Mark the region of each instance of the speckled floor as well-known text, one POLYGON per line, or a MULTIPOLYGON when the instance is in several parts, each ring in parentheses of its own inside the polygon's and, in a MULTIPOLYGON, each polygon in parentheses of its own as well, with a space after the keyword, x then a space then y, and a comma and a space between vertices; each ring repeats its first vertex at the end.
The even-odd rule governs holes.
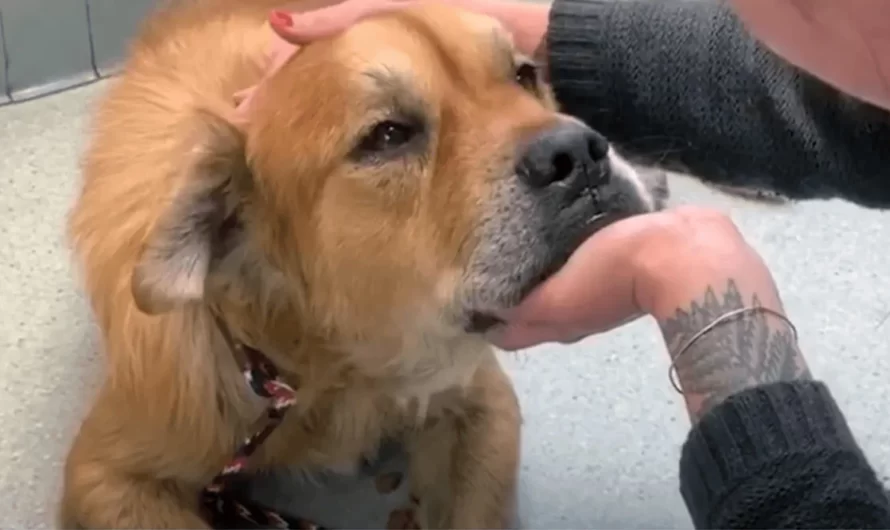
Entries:
MULTIPOLYGON (((62 235, 63 220, 78 183, 77 157, 82 145, 89 105, 103 85, 99 84, 44 99, 0 109, 0 302, 0 421, 4 426, 0 445, 0 527, 35 528, 51 526, 64 453, 100 374, 94 329, 86 305, 76 289, 62 235)), ((667 363, 652 322, 641 321, 618 331, 567 347, 547 346, 503 358, 521 395, 525 418, 520 517, 526 528, 678 528, 690 526, 677 487, 678 451, 689 426, 680 403, 667 381, 667 363)), ((870 211, 836 201, 773 207, 743 203, 717 194, 689 180, 680 178, 671 184, 677 201, 716 205, 731 212, 745 234, 761 250, 779 282, 790 314, 800 329, 802 344, 815 374, 829 382, 867 454, 882 472, 890 470, 890 331, 890 280, 887 248, 890 243, 890 214, 870 211)), ((278 500, 292 506, 294 497, 306 500, 313 514, 340 513, 300 488, 277 491, 278 500)), ((355 510, 350 527, 379 524, 355 510)))

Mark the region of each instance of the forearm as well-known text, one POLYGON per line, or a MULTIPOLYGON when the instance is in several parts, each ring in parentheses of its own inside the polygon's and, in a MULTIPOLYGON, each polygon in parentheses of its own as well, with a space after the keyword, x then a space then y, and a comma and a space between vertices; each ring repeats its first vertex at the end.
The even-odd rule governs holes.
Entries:
POLYGON ((769 189, 797 199, 839 197, 872 206, 890 206, 890 149, 890 113, 853 100, 783 61, 751 37, 726 4, 709 0, 666 2, 658 0, 556 0, 552 7, 547 42, 550 79, 562 108, 604 132, 632 158, 690 172, 704 180, 721 184, 769 189))
POLYGON ((680 464, 681 490, 696 528, 856 528, 887 527, 890 522, 890 504, 871 466, 862 454, 826 386, 812 380, 789 323, 766 311, 750 312, 727 320, 694 339, 705 327, 727 313, 743 308, 760 306, 782 311, 778 295, 764 276, 765 270, 759 275, 750 272, 748 277, 713 279, 699 296, 687 301, 662 304, 654 313, 674 362, 693 426, 684 448, 680 464))
POLYGON ((655 314, 672 357, 694 426, 684 447, 680 465, 681 491, 697 528, 884 528, 890 524, 890 504, 871 466, 862 454, 826 386, 813 382, 789 324, 769 312, 752 312, 728 320, 701 335, 685 348, 697 333, 724 314, 741 308, 761 306, 781 310, 781 304, 772 289, 756 290, 764 282, 730 278, 718 287, 709 286, 698 299, 675 305, 673 312, 664 307, 655 314))

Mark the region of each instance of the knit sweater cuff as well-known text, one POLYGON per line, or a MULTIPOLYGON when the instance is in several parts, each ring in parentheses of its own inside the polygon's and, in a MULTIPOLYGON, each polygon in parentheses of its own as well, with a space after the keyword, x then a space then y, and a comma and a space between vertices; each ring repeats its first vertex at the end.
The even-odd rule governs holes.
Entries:
MULTIPOLYGON (((842 414, 826 386, 820 382, 800 381, 770 384, 746 390, 729 398, 706 414, 691 432, 683 448, 680 465, 681 491, 690 513, 706 516, 709 507, 715 507, 729 492, 727 488, 731 485, 738 485, 763 468, 790 454, 801 453, 813 447, 860 452, 842 414)), ((695 521, 697 527, 707 526, 707 521, 695 521)))
POLYGON ((604 103, 600 100, 611 77, 606 70, 609 66, 607 50, 612 49, 607 40, 619 30, 612 25, 623 21, 625 17, 611 17, 620 3, 613 0, 555 0, 551 8, 547 36, 549 79, 557 101, 566 109, 585 109, 596 108, 604 103), (596 76, 591 76, 591 71, 597 72, 596 76))

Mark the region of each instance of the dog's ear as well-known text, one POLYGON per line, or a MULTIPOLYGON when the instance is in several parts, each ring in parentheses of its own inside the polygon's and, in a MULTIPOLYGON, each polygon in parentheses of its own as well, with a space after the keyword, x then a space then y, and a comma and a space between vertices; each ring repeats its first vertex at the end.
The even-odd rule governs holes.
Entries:
POLYGON ((239 211, 250 177, 246 162, 244 135, 225 119, 206 111, 198 111, 194 118, 195 130, 186 137, 182 152, 187 154, 177 171, 187 172, 176 180, 181 183, 181 188, 173 191, 172 199, 150 234, 131 279, 131 288, 137 308, 150 314, 161 313, 183 305, 203 299, 208 278, 220 262, 239 245, 240 230, 239 211))

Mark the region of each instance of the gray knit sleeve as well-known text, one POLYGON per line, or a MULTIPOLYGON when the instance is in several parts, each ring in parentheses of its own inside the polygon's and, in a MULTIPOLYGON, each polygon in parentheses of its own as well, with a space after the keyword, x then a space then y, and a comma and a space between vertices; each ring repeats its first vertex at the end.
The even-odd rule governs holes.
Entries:
POLYGON ((740 392, 709 411, 692 430, 683 448, 680 466, 681 491, 696 528, 890 528, 890 504, 880 481, 854 439, 841 412, 824 384, 810 380, 769 384, 740 392))
POLYGON ((657 162, 667 168, 689 171, 704 180, 725 185, 761 187, 798 199, 840 197, 871 207, 890 207, 890 113, 858 101, 789 65, 750 36, 725 2, 714 0, 556 0, 552 9, 548 37, 549 69, 554 90, 563 110, 582 119, 605 134, 630 157, 645 162, 657 162))

